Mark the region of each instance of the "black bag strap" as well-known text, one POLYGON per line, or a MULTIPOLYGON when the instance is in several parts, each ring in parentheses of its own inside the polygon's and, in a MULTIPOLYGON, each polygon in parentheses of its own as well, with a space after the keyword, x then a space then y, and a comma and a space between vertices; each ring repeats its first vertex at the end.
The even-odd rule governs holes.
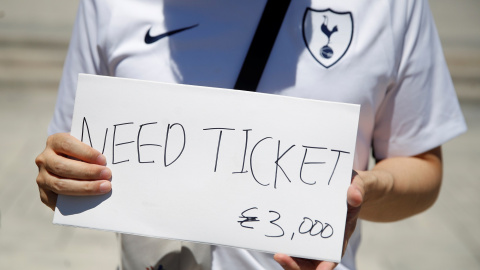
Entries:
POLYGON ((268 0, 257 28, 240 72, 234 87, 234 89, 251 91, 255 91, 258 85, 272 49, 291 0, 268 0))

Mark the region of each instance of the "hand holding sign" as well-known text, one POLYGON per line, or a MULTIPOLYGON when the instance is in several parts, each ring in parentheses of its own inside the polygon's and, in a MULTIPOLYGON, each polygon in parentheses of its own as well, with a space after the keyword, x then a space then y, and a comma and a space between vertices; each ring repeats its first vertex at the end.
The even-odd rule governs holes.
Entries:
POLYGON ((42 202, 54 210, 57 199, 57 194, 72 195, 97 195, 109 192, 111 188, 110 182, 107 180, 111 178, 111 173, 109 169, 105 167, 106 161, 105 157, 98 151, 82 143, 77 139, 66 133, 59 133, 49 136, 45 149, 35 160, 39 170, 38 176, 36 180, 39 187, 42 202), (73 157, 75 160, 66 157, 73 157))
MULTIPOLYGON (((348 190, 347 195, 348 209, 345 230, 342 256, 344 255, 349 241, 352 235, 355 230, 362 204, 364 200, 365 192, 363 179, 359 176, 357 172, 353 170, 352 179, 352 183, 348 190)), ((297 258, 293 258, 285 254, 275 254, 274 259, 286 270, 332 270, 339 264, 334 262, 297 258)))
POLYGON ((112 193, 97 197, 81 197, 59 196, 54 223, 95 228, 155 237, 186 240, 247 248, 269 252, 282 252, 294 256, 325 260, 339 261, 341 257, 347 208, 346 195, 350 183, 358 121, 359 106, 221 89, 157 83, 105 77, 81 75, 79 79, 71 134, 100 151, 107 157, 107 165, 112 171, 112 193))

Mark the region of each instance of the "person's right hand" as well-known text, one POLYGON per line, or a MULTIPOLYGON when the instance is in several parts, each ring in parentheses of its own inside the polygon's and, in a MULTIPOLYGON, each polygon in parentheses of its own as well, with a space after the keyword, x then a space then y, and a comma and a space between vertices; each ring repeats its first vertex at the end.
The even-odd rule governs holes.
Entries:
POLYGON ((35 160, 38 167, 39 171, 36 181, 39 187, 41 201, 53 210, 55 209, 58 194, 83 196, 86 195, 98 195, 108 193, 111 189, 111 184, 109 180, 111 177, 111 173, 110 169, 106 167, 106 158, 101 153, 80 141, 67 133, 58 133, 48 137, 45 149, 35 160))

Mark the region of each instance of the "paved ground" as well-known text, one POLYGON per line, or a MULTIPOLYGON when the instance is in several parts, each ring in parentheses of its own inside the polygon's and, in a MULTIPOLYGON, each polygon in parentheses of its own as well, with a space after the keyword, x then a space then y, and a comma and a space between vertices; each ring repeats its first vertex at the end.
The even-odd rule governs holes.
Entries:
MULTIPOLYGON (((33 159, 42 150, 46 136, 46 126, 52 114, 58 83, 75 12, 77 1, 53 0, 1 0, 0 5, 0 244, 0 269, 115 269, 118 259, 115 234, 110 233, 52 225, 52 212, 40 203, 35 182, 36 170, 33 159)), ((477 228, 480 223, 480 142, 480 2, 476 0, 430 0, 444 48, 446 56, 469 128, 469 132, 446 144, 444 148, 446 166, 444 186, 437 204, 424 214, 400 222, 384 224, 363 223, 364 238, 358 259, 359 268, 365 270, 388 269, 480 269, 480 235, 477 228)))

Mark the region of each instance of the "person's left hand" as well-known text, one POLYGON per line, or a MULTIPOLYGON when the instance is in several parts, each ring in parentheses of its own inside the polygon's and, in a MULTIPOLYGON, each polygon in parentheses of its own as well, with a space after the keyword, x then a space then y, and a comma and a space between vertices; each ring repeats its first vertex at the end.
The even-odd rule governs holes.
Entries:
MULTIPOLYGON (((352 177, 352 182, 347 192, 347 198, 348 206, 344 240, 342 256, 344 254, 349 240, 355 229, 361 206, 364 201, 365 193, 364 182, 360 176, 354 171, 352 177)), ((337 263, 299 258, 294 258, 284 254, 276 253, 274 259, 286 270, 308 270, 312 269, 319 270, 333 270, 337 265, 337 263)))

